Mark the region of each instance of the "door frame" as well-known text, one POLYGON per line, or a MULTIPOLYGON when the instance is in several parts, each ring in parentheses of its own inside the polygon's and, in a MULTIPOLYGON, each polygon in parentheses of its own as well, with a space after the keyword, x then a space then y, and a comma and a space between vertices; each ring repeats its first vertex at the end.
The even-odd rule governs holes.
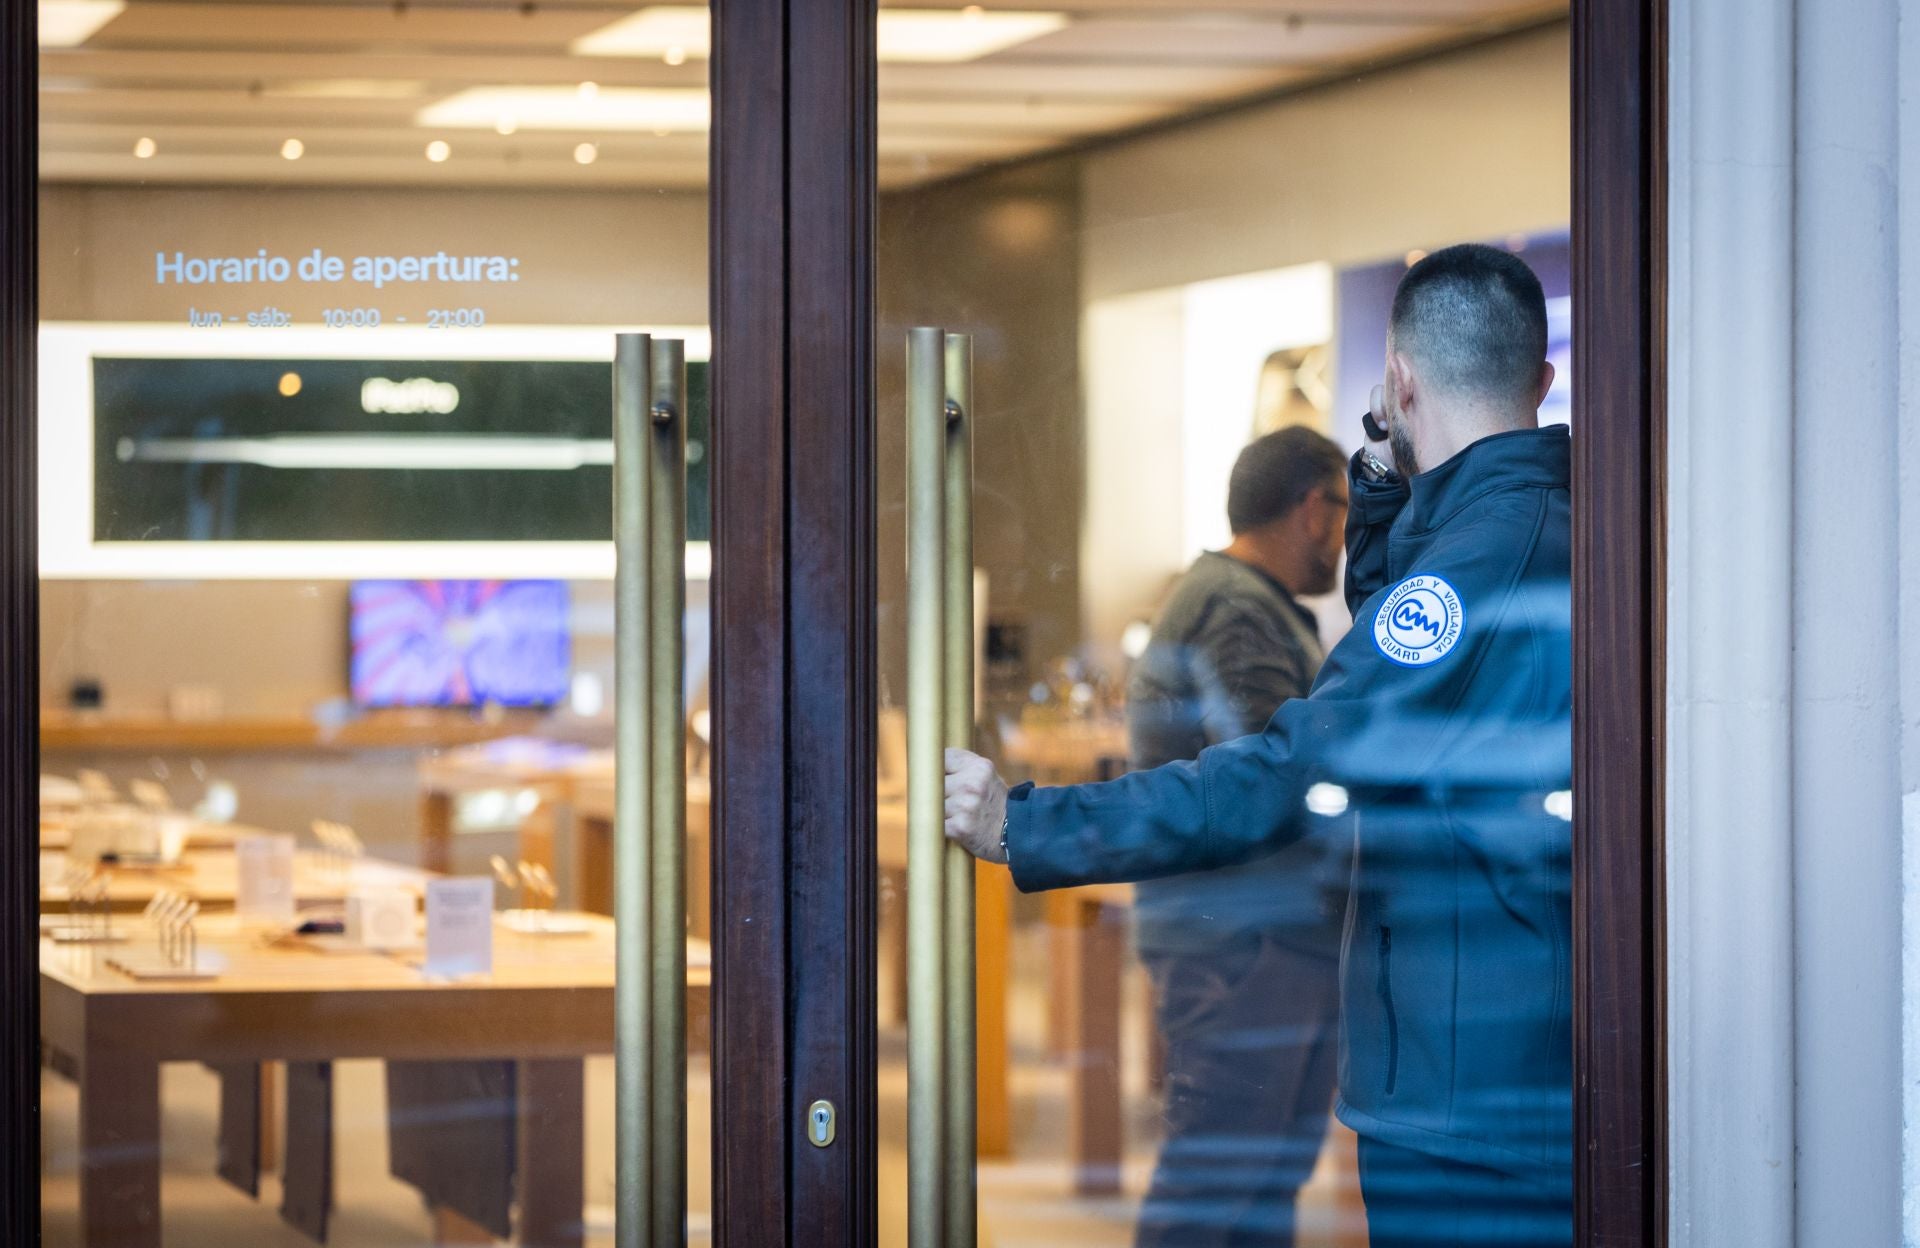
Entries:
MULTIPOLYGON (((722 974, 752 974, 753 990, 724 1004, 754 1012, 755 1030, 727 1042, 717 1021, 714 1082, 758 1086, 752 1120, 776 1124, 775 1138, 715 1145, 717 1243, 874 1244, 874 1148, 866 1137, 823 1187, 802 1143, 800 1118, 822 1058, 858 1095, 862 1137, 875 1123, 872 812, 831 785, 871 786, 873 618, 872 481, 844 467, 871 464, 874 133, 870 3, 846 0, 717 0, 713 220, 716 430, 762 419, 768 462, 729 470, 716 457, 715 627, 759 628, 765 640, 736 639, 753 653, 826 658, 814 643, 839 639, 855 652, 831 652, 836 687, 785 672, 784 723, 818 725, 854 756, 821 761, 798 739, 745 760, 763 804, 724 812, 716 792, 715 884, 745 918, 788 904, 789 945, 755 944, 756 966, 722 958, 722 974), (790 1051, 784 1098, 750 1037, 801 1034, 829 1019, 846 1022, 821 1055, 790 1051), (752 1153, 752 1174, 792 1176, 776 1201, 764 1187, 721 1190, 719 1176, 752 1153), (730 80, 718 62, 746 48, 787 76, 730 80), (728 325, 780 306, 793 310, 785 338, 768 324, 747 345, 728 325), (728 488, 760 515, 721 530, 728 488), (846 598, 837 612, 802 583, 818 574, 846 598), (841 923, 847 940, 829 968, 810 964, 841 923), (777 571, 787 559, 806 559, 806 575, 788 575, 783 601, 777 571), (860 893, 822 899, 817 883, 842 879, 860 893), (772 875, 782 861, 796 874, 784 892, 772 875), (781 601, 792 614, 782 621, 756 614, 781 601), (772 822, 784 799, 792 824, 783 833, 772 822), (730 563, 752 574, 730 581, 719 570, 730 563), (829 452, 823 461, 794 453, 803 445, 829 452), (778 499, 745 498, 772 485, 778 499), (723 861, 729 844, 751 852, 723 861)), ((1661 1248, 1667 1241, 1664 877, 1665 309, 1667 0, 1571 0, 1575 382, 1574 499, 1574 1011, 1577 1244, 1661 1248)), ((726 668, 716 647, 714 702, 772 718, 761 698, 783 692, 779 672, 726 668)))
MULTIPOLYGON (((874 143, 873 0, 714 0, 711 220, 715 455, 714 712, 727 731, 716 743, 714 1068, 713 1139, 716 1244, 874 1244, 877 1202, 873 809, 873 726, 872 390, 874 143), (800 1123, 814 1098, 839 1106, 839 1140, 828 1150, 805 1145, 800 1123)), ((1578 1242, 1584 1246, 1666 1244, 1664 901, 1665 195, 1666 0, 1572 0, 1575 344, 1575 1044, 1578 1242)), ((20 828, 36 817, 39 752, 36 397, 38 135, 36 5, 0 4, 0 826, 20 828)), ((37 855, 23 837, 0 838, 0 1113, 0 1241, 35 1244, 39 1230, 37 855)))

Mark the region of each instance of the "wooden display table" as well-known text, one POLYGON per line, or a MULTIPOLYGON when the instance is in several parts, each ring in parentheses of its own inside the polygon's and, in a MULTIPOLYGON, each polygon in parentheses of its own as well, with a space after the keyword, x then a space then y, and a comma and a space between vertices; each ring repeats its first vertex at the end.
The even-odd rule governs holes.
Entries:
MULTIPOLYGON (((84 1248, 158 1248, 161 1242, 159 1066, 165 1062, 246 1063, 273 1061, 316 1063, 355 1058, 420 1061, 509 1060, 517 1063, 520 1221, 523 1243, 562 1247, 582 1242, 584 1126, 582 1058, 614 1051, 614 945, 612 922, 596 919, 586 937, 526 936, 496 923, 492 975, 459 981, 430 981, 402 955, 326 953, 263 944, 228 917, 201 921, 201 956, 223 959, 226 967, 214 980, 139 983, 107 965, 110 951, 40 944, 41 1041, 79 1082, 80 1223, 84 1248)), ((695 1052, 705 1043, 710 983, 707 947, 689 942, 688 1017, 695 1052)))

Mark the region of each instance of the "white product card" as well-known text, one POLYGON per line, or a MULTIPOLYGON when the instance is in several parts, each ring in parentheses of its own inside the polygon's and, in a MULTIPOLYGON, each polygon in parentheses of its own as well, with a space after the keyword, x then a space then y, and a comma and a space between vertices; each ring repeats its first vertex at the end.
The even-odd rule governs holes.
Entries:
POLYGON ((350 940, 369 949, 387 950, 414 947, 418 939, 415 924, 416 904, 414 895, 404 888, 371 886, 354 889, 347 898, 346 919, 346 935, 350 940))
POLYGON ((238 838, 235 848, 238 871, 234 910, 241 919, 290 924, 295 915, 294 869, 295 841, 291 835, 257 835, 238 838))
POLYGON ((486 974, 492 971, 492 949, 494 880, 490 877, 432 879, 426 883, 426 953, 423 968, 428 975, 451 976, 486 974))

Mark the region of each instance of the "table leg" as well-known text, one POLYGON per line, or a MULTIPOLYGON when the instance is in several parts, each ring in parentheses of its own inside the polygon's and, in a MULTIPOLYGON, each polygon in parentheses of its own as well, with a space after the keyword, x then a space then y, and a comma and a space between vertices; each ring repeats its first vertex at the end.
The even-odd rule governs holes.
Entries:
POLYGON ((452 798, 448 792, 427 789, 421 796, 420 865, 426 870, 447 874, 451 869, 452 847, 452 798))
POLYGON ((610 821, 596 817, 576 817, 576 870, 580 908, 591 913, 611 915, 613 908, 612 896, 614 875, 612 826, 610 821))
POLYGON ((520 1243, 527 1248, 579 1248, 584 1238, 584 1066, 580 1059, 547 1059, 520 1061, 518 1070, 520 1243))
POLYGON ((1071 951, 1067 960, 1072 975, 1069 1027, 1069 1148, 1076 1192, 1085 1196, 1118 1192, 1124 1141, 1119 1053, 1124 943, 1123 925, 1097 901, 1074 898, 1076 922, 1062 930, 1071 951))
POLYGON ((1011 953, 1011 883, 1008 871, 980 862, 976 876, 976 991, 977 1079, 977 1151, 982 1157, 1005 1157, 1011 1154, 1010 1065, 1007 1014, 1007 985, 1011 953))
POLYGON ((108 1050, 92 1050, 85 1055, 80 1074, 79 1119, 81 1232, 85 1248, 160 1248, 160 1099, 158 1062, 149 1057, 108 1050))
POLYGON ((452 1248, 457 1245, 493 1245, 498 1242, 488 1230, 447 1206, 435 1206, 432 1211, 433 1217, 433 1243, 436 1248, 452 1248))
POLYGON ((1073 930, 1078 922, 1078 902, 1071 894, 1052 891, 1045 896, 1045 914, 1048 956, 1048 994, 1046 1007, 1045 1054, 1050 1058, 1063 1058, 1071 1052, 1072 1001, 1075 988, 1075 959, 1077 955, 1078 939, 1073 930))

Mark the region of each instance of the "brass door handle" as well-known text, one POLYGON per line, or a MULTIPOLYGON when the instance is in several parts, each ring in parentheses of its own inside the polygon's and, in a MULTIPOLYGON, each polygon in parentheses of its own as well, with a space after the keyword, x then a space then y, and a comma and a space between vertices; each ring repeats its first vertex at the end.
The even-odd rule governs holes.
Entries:
POLYGON ((909 1241, 912 1248, 971 1248, 977 1237, 975 1208, 977 1133, 973 861, 944 838, 944 749, 973 744, 972 357, 969 336, 916 327, 908 332, 908 473, 909 477, 908 838, 909 1241))
POLYGON ((686 1219, 686 1034, 684 645, 686 373, 683 342, 620 333, 614 365, 616 612, 615 712, 616 1128, 616 1240, 619 1248, 652 1248, 684 1242, 686 1219))

